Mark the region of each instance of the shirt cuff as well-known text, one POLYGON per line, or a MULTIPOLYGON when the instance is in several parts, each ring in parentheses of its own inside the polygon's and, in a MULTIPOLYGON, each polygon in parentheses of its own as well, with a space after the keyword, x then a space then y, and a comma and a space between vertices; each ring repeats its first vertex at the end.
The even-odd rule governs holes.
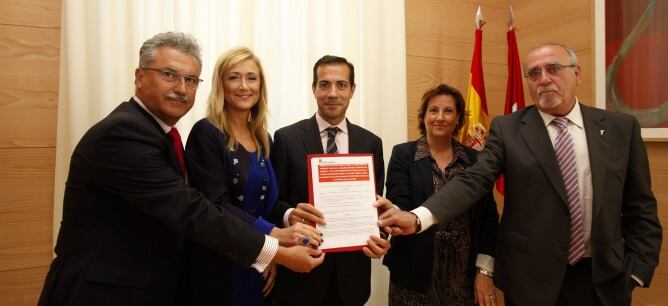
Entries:
POLYGON ((640 278, 633 274, 630 275, 633 280, 641 287, 644 287, 644 283, 640 278))
POLYGON ((269 265, 277 254, 279 244, 277 239, 267 235, 265 235, 265 241, 263 247, 260 252, 255 262, 250 266, 255 269, 261 274, 269 265))
POLYGON ((417 216, 420 221, 421 225, 421 229, 420 233, 425 231, 427 229, 433 225, 438 223, 438 221, 433 215, 426 207, 421 206, 416 208, 411 211, 413 213, 417 216))
POLYGON ((261 231, 265 234, 268 235, 270 232, 275 226, 274 224, 269 222, 263 218, 261 217, 257 217, 255 223, 254 221, 253 227, 261 231))
POLYGON ((495 260, 492 256, 485 254, 478 254, 476 260, 476 267, 490 272, 494 273, 494 264, 495 260))
POLYGON ((289 217, 292 212, 295 208, 288 208, 284 214, 283 219, 283 227, 285 228, 290 227, 289 217))

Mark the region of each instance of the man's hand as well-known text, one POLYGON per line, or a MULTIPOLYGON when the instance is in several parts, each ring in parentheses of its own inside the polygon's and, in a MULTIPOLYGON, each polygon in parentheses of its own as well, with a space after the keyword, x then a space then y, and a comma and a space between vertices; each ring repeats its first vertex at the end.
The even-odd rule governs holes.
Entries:
POLYGON ((474 284, 474 303, 483 306, 492 306, 496 305, 496 290, 494 285, 493 280, 490 276, 484 275, 480 273, 476 273, 474 284))
POLYGON ((287 248, 285 247, 279 246, 278 252, 274 258, 273 262, 284 266, 296 272, 301 272, 303 273, 308 272, 323 262, 325 255, 321 250, 303 246, 295 246, 287 248))
POLYGON ((277 273, 276 263, 271 263, 265 270, 262 274, 262 275, 265 280, 265 284, 262 289, 263 296, 266 297, 270 294, 274 286, 277 273))
POLYGON ((416 232, 417 220, 417 216, 412 213, 404 211, 399 211, 395 209, 391 209, 382 213, 379 217, 378 226, 386 232, 392 235, 408 235, 412 234, 416 232))
POLYGON ((300 222, 302 223, 313 224, 315 223, 323 225, 325 224, 324 216, 314 205, 307 203, 299 203, 294 210, 290 213, 288 221, 289 221, 290 225, 293 225, 300 222))
POLYGON ((362 248, 365 255, 371 258, 379 258, 387 253, 391 246, 389 241, 378 236, 372 235, 368 241, 367 240, 368 246, 362 248))
POLYGON ((377 209, 379 215, 386 212, 391 211, 399 211, 399 209, 392 203, 387 199, 379 195, 376 195, 376 199, 377 199, 374 205, 377 209))
POLYGON ((297 245, 310 245, 315 248, 319 247, 322 241, 322 233, 311 226, 304 223, 298 222, 287 228, 282 229, 274 226, 269 235, 278 239, 281 246, 289 247, 297 245))

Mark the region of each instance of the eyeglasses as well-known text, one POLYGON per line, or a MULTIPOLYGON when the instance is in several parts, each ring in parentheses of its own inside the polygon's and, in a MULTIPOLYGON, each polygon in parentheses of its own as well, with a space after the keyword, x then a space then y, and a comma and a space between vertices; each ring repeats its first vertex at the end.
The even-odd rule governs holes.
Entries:
MULTIPOLYGON (((558 63, 554 63, 550 64, 544 65, 546 73, 550 76, 556 76, 563 68, 570 67, 572 68, 577 67, 575 64, 566 65, 562 65, 558 63)), ((536 67, 529 70, 525 76, 532 81, 538 81, 542 77, 542 73, 543 69, 540 67, 536 67)))
POLYGON ((155 68, 147 67, 142 67, 143 70, 149 70, 158 72, 162 79, 167 82, 172 83, 182 80, 184 80, 186 86, 193 89, 197 89, 200 82, 204 81, 203 80, 193 76, 185 76, 169 70, 155 68))

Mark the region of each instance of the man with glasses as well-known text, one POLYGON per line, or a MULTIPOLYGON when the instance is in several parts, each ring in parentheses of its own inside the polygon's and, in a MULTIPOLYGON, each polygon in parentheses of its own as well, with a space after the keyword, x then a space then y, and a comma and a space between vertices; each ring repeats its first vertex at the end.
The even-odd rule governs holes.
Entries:
POLYGON ((536 105, 493 120, 488 141, 476 164, 462 172, 418 208, 409 213, 390 211, 381 216, 380 224, 395 234, 408 234, 423 231, 435 223, 447 222, 466 210, 492 189, 497 178, 503 174, 505 179, 505 205, 499 229, 495 268, 495 284, 504 291, 507 305, 629 305, 634 286, 648 287, 657 265, 663 232, 657 217, 656 200, 652 192, 646 150, 640 134, 640 127, 636 119, 628 115, 593 108, 580 103, 575 95, 576 86, 581 83, 582 73, 575 54, 570 48, 557 44, 545 44, 530 50, 525 62, 529 91, 536 105))
POLYGON ((299 272, 308 272, 323 261, 322 252, 303 246, 285 248, 278 245, 278 241, 255 230, 245 222, 207 201, 201 193, 187 186, 187 171, 183 157, 183 145, 174 124, 193 107, 201 70, 200 49, 195 38, 185 33, 160 33, 144 43, 140 50, 139 66, 135 71, 135 96, 127 102, 123 102, 105 118, 88 130, 77 146, 72 156, 63 205, 63 217, 55 251, 57 255, 46 278, 38 305, 173 305, 180 268, 184 238, 192 239, 230 258, 241 265, 250 266, 261 272, 273 261, 299 272))

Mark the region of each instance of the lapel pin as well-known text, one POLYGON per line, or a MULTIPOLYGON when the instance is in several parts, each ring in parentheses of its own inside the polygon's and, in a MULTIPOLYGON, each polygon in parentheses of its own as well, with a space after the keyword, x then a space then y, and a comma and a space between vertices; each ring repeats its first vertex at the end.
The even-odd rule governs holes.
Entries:
POLYGON ((600 130, 600 134, 601 136, 604 135, 605 131, 606 130, 600 130))

